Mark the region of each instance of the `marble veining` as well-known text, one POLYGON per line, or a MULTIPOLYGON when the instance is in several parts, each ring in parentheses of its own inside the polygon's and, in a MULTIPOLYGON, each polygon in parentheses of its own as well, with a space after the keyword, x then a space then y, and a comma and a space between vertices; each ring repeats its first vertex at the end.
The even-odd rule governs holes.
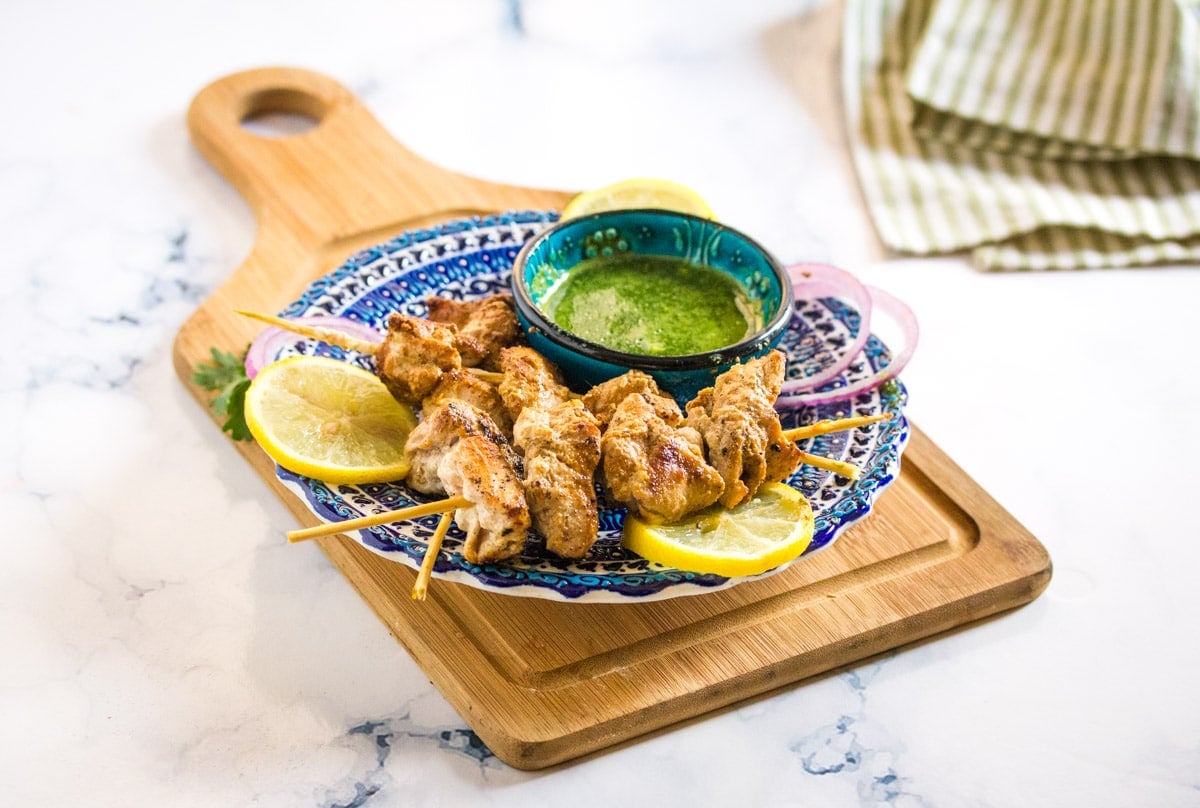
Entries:
POLYGON ((868 708, 868 685, 885 663, 874 663, 841 674, 838 679, 845 684, 857 705, 857 709, 838 716, 834 722, 823 726, 788 747, 799 757, 804 771, 810 775, 821 777, 833 776, 854 784, 860 806, 882 805, 927 808, 932 804, 909 789, 914 787, 911 779, 901 775, 897 769, 903 767, 904 747, 879 727, 874 725, 868 708))
MULTIPOLYGON (((486 767, 502 765, 473 731, 463 727, 426 727, 415 723, 409 714, 404 714, 391 718, 365 721, 350 728, 347 732, 347 736, 360 736, 369 742, 374 753, 375 766, 350 784, 353 793, 347 796, 336 796, 330 802, 320 803, 328 808, 356 808, 364 805, 377 795, 388 799, 388 788, 395 785, 395 779, 388 773, 386 765, 393 751, 402 756, 408 747, 418 744, 465 756, 479 764, 481 771, 486 767)), ((347 788, 340 784, 328 790, 339 795, 347 788)))
POLYGON ((506 0, 508 15, 508 24, 513 33, 520 35, 525 33, 522 15, 522 0, 506 0))
POLYGON ((0 746, 0 806, 345 806, 714 805, 936 808, 1029 806, 1200 807, 1199 611, 1200 517, 1194 508, 1200 383, 1191 359, 1200 277, 1197 267, 1030 276, 981 276, 961 255, 913 259, 879 249, 845 146, 839 76, 841 1, 450 0, 442 3, 257 3, 120 0, 104 4, 11 3, 0 31, 0 102, 9 114, 0 133, 0 271, 6 282, 0 370, 0 746), (1046 593, 1025 608, 539 773, 516 771, 492 754, 315 546, 288 546, 282 537, 295 521, 176 380, 170 345, 181 324, 250 253, 257 228, 246 202, 190 143, 184 116, 191 97, 209 81, 240 69, 290 63, 327 73, 360 95, 387 129, 419 155, 464 174, 532 186, 580 189, 635 175, 663 175, 700 189, 721 217, 756 237, 784 261, 828 261, 909 302, 921 321, 922 344, 905 374, 909 417, 1048 547, 1058 572, 1046 593))

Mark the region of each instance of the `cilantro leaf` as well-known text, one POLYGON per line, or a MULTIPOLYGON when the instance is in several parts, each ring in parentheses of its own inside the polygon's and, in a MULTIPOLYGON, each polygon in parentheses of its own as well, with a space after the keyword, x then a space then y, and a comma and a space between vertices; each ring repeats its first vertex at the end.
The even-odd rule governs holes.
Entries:
POLYGON ((226 418, 221 429, 230 433, 231 438, 239 441, 253 439, 244 419, 244 397, 250 383, 245 371, 244 363, 246 351, 242 352, 241 356, 212 347, 210 351, 211 361, 197 363, 193 371, 193 382, 204 389, 218 392, 208 405, 217 416, 226 418))
POLYGON ((224 390, 221 395, 226 397, 225 412, 228 417, 222 429, 230 433, 231 439, 239 441, 248 441, 253 439, 245 420, 244 413, 244 405, 245 395, 250 385, 250 380, 246 378, 224 390))
POLYGON ((224 352, 214 347, 209 350, 213 361, 197 363, 194 369, 193 376, 193 382, 207 390, 219 390, 232 381, 245 376, 244 361, 245 353, 240 357, 231 352, 224 352))

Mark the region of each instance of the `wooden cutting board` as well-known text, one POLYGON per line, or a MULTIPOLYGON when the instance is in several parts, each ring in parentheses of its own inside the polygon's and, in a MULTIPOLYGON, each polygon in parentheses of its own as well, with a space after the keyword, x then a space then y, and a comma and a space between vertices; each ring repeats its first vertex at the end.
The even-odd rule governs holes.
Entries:
MULTIPOLYGON (((719 592, 649 603, 591 605, 512 597, 435 580, 425 603, 410 600, 415 571, 379 557, 344 536, 316 540, 471 727, 499 758, 523 770, 546 767, 1029 602, 1048 585, 1052 566, 1045 548, 914 426, 898 480, 883 494, 872 514, 842 536, 834 546, 771 577, 719 592)), ((214 346, 229 350, 248 344, 260 326, 233 313, 236 308, 275 312, 358 249, 385 241, 405 230, 456 218, 515 209, 560 209, 568 193, 495 184, 449 172, 420 158, 394 140, 348 90, 324 76, 297 69, 271 68, 230 75, 201 90, 190 107, 187 121, 196 146, 246 198, 258 220, 257 240, 248 258, 182 327, 173 349, 178 375, 197 400, 206 406, 210 394, 191 383, 192 368, 214 346), (244 120, 267 112, 302 114, 320 123, 303 134, 278 139, 254 135, 241 125, 244 120)), ((277 482, 273 464, 253 443, 234 445, 304 525, 317 524, 315 517, 277 482)))

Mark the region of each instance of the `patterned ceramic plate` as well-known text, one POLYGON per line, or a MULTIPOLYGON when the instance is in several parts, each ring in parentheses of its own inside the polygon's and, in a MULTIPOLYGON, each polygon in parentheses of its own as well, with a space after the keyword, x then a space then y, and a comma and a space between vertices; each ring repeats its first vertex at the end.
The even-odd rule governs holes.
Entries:
MULTIPOLYGON (((394 310, 422 317, 429 294, 470 299, 507 289, 509 271, 522 243, 556 219, 553 213, 523 212, 451 222, 429 230, 412 231, 351 257, 344 265, 317 281, 283 312, 283 316, 336 315, 361 321, 383 332, 385 317, 394 310)), ((459 551, 465 536, 454 526, 446 537, 433 576, 501 593, 582 602, 633 602, 710 592, 745 581, 660 567, 622 549, 620 540, 625 509, 607 503, 601 493, 600 538, 585 559, 567 562, 546 552, 543 542, 532 532, 523 554, 502 564, 480 566, 467 561, 459 551)), ((828 418, 890 411, 899 417, 862 429, 819 437, 800 445, 807 451, 856 463, 864 472, 855 482, 815 467, 803 466, 786 482, 806 494, 815 512, 815 536, 804 557, 829 546, 847 527, 868 514, 876 497, 895 478, 910 429, 901 412, 907 393, 895 382, 848 400, 787 412, 783 418, 785 428, 828 418)), ((400 483, 335 487, 277 468, 278 478, 321 519, 332 523, 428 500, 400 483)), ((798 303, 793 321, 780 346, 789 352, 791 376, 822 362, 821 352, 829 337, 852 340, 858 325, 857 311, 832 301, 798 303)), ((435 516, 359 531, 355 536, 365 547, 389 559, 418 569, 439 517, 435 516)), ((889 362, 888 349, 872 336, 862 358, 832 384, 844 385, 874 373, 889 362)), ((372 369, 371 358, 298 338, 281 349, 278 356, 301 353, 336 356, 372 369)))

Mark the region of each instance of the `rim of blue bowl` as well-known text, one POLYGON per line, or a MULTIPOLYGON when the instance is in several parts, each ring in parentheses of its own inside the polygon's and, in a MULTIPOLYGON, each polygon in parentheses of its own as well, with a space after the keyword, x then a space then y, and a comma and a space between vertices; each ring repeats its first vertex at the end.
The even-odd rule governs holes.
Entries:
POLYGON ((700 369, 735 361, 742 357, 752 354, 782 335, 791 321, 794 297, 790 278, 783 266, 760 242, 738 229, 721 222, 681 212, 652 208, 636 208, 599 212, 560 221, 540 232, 525 243, 514 260, 510 284, 518 312, 547 339, 581 355, 613 365, 658 370, 683 370, 700 369), (753 334, 734 344, 702 353, 666 356, 622 352, 581 338, 548 319, 533 302, 523 278, 523 268, 530 254, 539 244, 560 230, 588 221, 599 221, 618 214, 623 215, 638 214, 685 219, 719 228, 740 238, 760 253, 777 278, 782 292, 778 308, 769 322, 753 334))

